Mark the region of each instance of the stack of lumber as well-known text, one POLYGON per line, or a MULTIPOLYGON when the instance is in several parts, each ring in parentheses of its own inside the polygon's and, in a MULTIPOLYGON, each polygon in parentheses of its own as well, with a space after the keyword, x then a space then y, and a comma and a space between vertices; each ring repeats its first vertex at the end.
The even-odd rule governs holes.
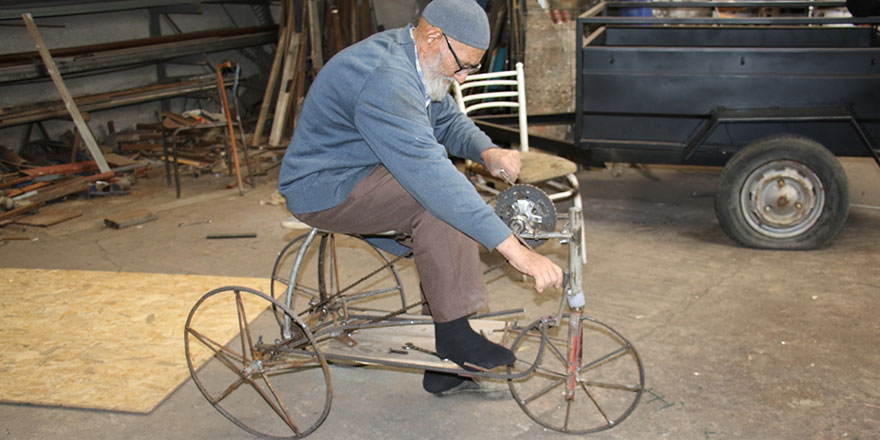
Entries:
MULTIPOLYGON (((114 171, 100 172, 95 161, 87 161, 61 165, 27 168, 22 168, 19 172, 0 175, 0 225, 16 222, 21 215, 36 211, 48 203, 87 191, 97 183, 107 185, 118 180, 119 176, 114 171)), ((56 223, 46 219, 39 219, 27 223, 39 226, 45 226, 56 223)), ((114 166, 128 161, 123 157, 117 158, 112 154, 108 159, 114 166)), ((70 217, 54 215, 50 217, 62 221, 70 217)), ((121 168, 135 169, 130 164, 121 168)))

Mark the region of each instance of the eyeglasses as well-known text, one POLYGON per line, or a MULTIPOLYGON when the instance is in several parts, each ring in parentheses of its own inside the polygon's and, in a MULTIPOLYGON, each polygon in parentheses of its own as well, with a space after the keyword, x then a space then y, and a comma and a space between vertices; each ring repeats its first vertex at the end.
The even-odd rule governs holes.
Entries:
POLYGON ((449 49, 453 56, 459 68, 453 75, 458 75, 462 73, 465 73, 469 75, 478 72, 481 68, 481 62, 474 66, 466 66, 462 64, 459 58, 453 48, 447 37, 444 32, 443 36, 445 39, 449 49))

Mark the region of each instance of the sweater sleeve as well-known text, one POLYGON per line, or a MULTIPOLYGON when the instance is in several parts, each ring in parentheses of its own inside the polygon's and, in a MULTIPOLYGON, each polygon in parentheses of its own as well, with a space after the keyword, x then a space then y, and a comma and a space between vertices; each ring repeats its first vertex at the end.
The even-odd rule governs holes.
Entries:
POLYGON ((481 153, 487 149, 495 147, 490 138, 476 126, 472 120, 459 109, 451 95, 447 95, 442 102, 432 102, 432 113, 436 115, 434 119, 434 125, 435 135, 438 140, 454 156, 469 159, 482 164, 481 153))
MULTIPOLYGON (((398 181, 427 211, 478 241, 491 251, 511 234, 510 230, 494 213, 463 174, 459 172, 448 158, 445 147, 439 143, 427 112, 417 77, 415 82, 406 72, 389 68, 380 68, 367 80, 356 101, 354 112, 354 123, 370 148, 380 161, 398 181)), ((444 132, 447 141, 462 135, 453 131, 444 132)))

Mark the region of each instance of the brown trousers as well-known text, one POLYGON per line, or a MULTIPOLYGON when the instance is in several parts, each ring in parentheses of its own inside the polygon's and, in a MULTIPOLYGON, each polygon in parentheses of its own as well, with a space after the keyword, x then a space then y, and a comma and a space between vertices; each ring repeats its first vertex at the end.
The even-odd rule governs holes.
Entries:
POLYGON ((404 243, 412 248, 414 260, 421 283, 422 292, 428 304, 428 311, 435 322, 446 322, 472 314, 488 304, 488 293, 483 277, 477 242, 468 236, 426 211, 399 183, 383 166, 379 166, 352 190, 351 194, 339 205, 319 212, 295 215, 302 221, 311 226, 335 232, 363 234, 375 234, 393 230, 411 235, 411 242, 404 243))

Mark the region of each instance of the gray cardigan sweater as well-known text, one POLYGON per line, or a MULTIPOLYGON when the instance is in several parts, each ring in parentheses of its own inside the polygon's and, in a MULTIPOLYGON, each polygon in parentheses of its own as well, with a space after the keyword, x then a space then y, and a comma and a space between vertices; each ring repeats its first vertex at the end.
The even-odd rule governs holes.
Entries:
POLYGON ((425 90, 417 69, 413 40, 407 27, 378 33, 338 53, 323 68, 310 87, 291 142, 284 157, 279 177, 279 189, 287 200, 288 209, 294 214, 315 212, 333 207, 341 203, 355 186, 379 165, 384 165, 396 179, 427 211, 478 241, 491 251, 512 233, 478 194, 472 184, 455 167, 447 154, 481 162, 481 152, 494 146, 489 138, 477 128, 471 120, 458 109, 453 98, 448 94, 443 101, 426 103, 425 90))

